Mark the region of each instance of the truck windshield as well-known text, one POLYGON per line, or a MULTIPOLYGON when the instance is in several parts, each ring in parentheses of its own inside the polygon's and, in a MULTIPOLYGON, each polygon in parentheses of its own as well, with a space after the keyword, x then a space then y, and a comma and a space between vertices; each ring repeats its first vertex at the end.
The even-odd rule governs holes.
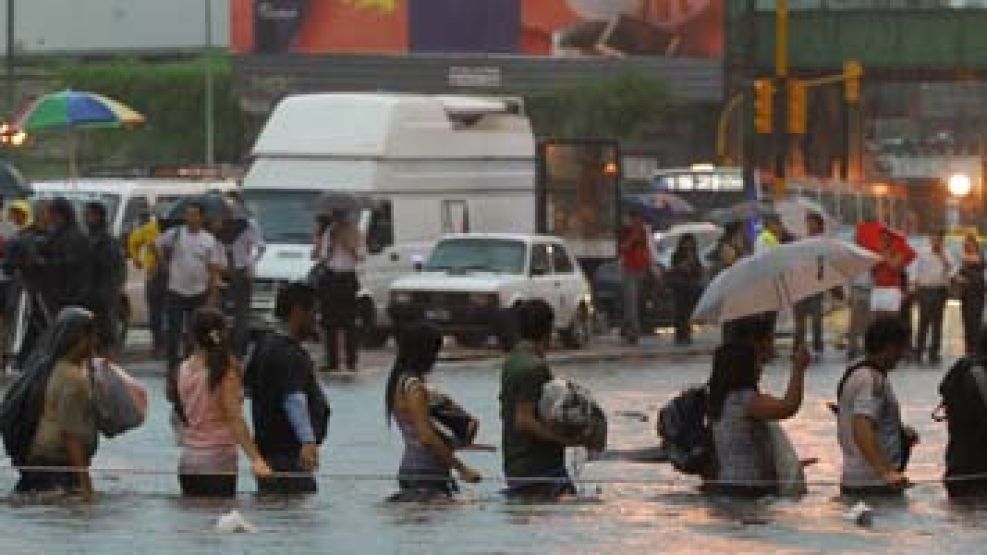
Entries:
POLYGON ((247 189, 243 192, 248 207, 255 216, 264 234, 265 240, 272 243, 311 244, 314 231, 314 209, 318 193, 313 191, 290 191, 252 190, 247 189))
POLYGON ((526 250, 524 242, 502 239, 449 239, 441 242, 436 246, 424 269, 430 271, 455 273, 478 272, 489 272, 511 274, 520 274, 524 272, 526 250))

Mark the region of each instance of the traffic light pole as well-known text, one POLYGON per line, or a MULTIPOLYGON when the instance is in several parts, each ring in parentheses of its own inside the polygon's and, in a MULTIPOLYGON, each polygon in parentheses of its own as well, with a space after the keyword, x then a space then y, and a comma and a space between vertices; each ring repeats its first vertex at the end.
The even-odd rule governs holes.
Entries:
POLYGON ((774 129, 774 166, 775 180, 774 193, 776 198, 783 198, 786 193, 786 169, 788 158, 787 116, 788 112, 788 72, 789 62, 788 58, 789 28, 789 11, 788 0, 777 0, 776 8, 775 59, 775 71, 776 83, 774 129))

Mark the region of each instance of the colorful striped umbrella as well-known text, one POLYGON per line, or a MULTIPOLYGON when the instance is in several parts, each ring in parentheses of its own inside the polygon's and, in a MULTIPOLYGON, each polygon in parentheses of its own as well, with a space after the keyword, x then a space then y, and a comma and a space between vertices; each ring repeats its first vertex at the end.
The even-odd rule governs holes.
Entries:
POLYGON ((26 104, 14 119, 14 128, 26 132, 32 132, 48 130, 63 130, 68 132, 69 172, 73 178, 78 175, 77 158, 78 145, 75 130, 80 129, 105 128, 131 128, 143 125, 146 117, 118 101, 96 93, 80 91, 64 90, 44 95, 26 104))
POLYGON ((14 126, 18 129, 28 132, 47 130, 82 128, 104 128, 137 127, 145 122, 144 116, 118 101, 99 94, 80 91, 64 90, 44 95, 27 104, 15 119, 14 126))

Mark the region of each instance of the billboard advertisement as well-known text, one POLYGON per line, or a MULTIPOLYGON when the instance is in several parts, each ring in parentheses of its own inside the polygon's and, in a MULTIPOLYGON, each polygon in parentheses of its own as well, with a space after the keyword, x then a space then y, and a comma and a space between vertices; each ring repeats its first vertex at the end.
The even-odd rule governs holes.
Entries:
POLYGON ((423 53, 494 53, 554 56, 616 56, 639 55, 721 57, 723 50, 724 0, 231 0, 231 46, 235 53, 323 53, 386 54, 423 53))

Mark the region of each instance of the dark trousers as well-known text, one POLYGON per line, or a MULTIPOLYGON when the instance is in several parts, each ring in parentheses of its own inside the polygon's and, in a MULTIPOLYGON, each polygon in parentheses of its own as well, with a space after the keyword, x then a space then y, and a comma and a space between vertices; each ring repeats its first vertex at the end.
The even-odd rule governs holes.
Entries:
POLYGON ((701 292, 696 287, 690 286, 678 286, 672 288, 673 295, 675 338, 676 343, 689 343, 692 339, 692 328, 690 322, 692 314, 701 292))
POLYGON ((165 307, 167 288, 167 275, 162 272, 153 272, 145 283, 145 297, 148 313, 148 323, 152 338, 152 345, 155 350, 163 349, 166 343, 165 328, 165 307))
POLYGON ((95 298, 89 307, 93 314, 96 326, 101 352, 107 354, 115 354, 117 349, 119 337, 118 332, 120 315, 119 310, 120 300, 113 292, 104 292, 95 298))
POLYGON ((80 487, 79 473, 69 472, 47 471, 36 471, 22 470, 18 481, 15 487, 15 493, 37 493, 60 492, 71 493, 79 491, 80 487))
POLYGON ((980 334, 983 327, 984 295, 984 290, 972 290, 974 291, 964 292, 961 298, 961 309, 964 333, 965 351, 965 355, 974 355, 978 353, 979 349, 980 334))
POLYGON ((807 337, 808 329, 811 325, 812 341, 812 348, 815 353, 820 353, 824 350, 823 329, 823 295, 815 295, 797 303, 795 307, 795 339, 798 345, 808 346, 807 337))
POLYGON ((262 449, 261 454, 274 472, 298 474, 298 476, 258 478, 257 483, 259 493, 269 495, 289 495, 317 493, 317 484, 313 475, 301 467, 299 459, 299 451, 289 452, 269 452, 262 449))
POLYGON ((948 292, 946 287, 920 287, 918 291, 919 317, 919 325, 916 346, 919 357, 926 353, 927 341, 931 329, 931 340, 928 344, 928 354, 931 359, 939 359, 941 350, 942 332, 944 313, 948 292))
POLYGON ((166 299, 167 325, 167 363, 169 371, 175 371, 178 367, 182 358, 188 351, 187 329, 193 312, 206 304, 207 298, 206 294, 187 296, 168 291, 166 299))
POLYGON ((245 355, 249 337, 249 315, 252 293, 252 280, 248 269, 237 269, 229 273, 226 305, 230 311, 230 316, 233 322, 232 327, 232 344, 235 353, 240 356, 245 355))
POLYGON ((326 364, 330 369, 338 369, 340 360, 340 334, 342 334, 346 366, 352 369, 356 366, 358 359, 359 337, 356 323, 357 315, 357 296, 359 285, 355 272, 333 272, 327 277, 321 304, 322 327, 324 332, 326 364))
POLYGON ((181 474, 180 474, 179 481, 182 495, 192 497, 216 497, 227 498, 236 496, 237 479, 236 475, 181 474))
POLYGON ((544 474, 545 482, 535 481, 528 479, 522 482, 513 482, 508 476, 508 486, 504 493, 508 498, 526 500, 554 500, 567 495, 576 495, 576 488, 564 467, 544 474))

